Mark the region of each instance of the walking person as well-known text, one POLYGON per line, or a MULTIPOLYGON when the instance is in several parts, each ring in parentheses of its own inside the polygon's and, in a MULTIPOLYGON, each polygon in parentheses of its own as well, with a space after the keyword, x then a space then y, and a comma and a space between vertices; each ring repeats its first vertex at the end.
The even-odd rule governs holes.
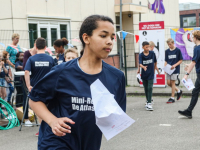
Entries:
POLYGON ((198 30, 197 30, 193 32, 193 41, 196 45, 196 47, 194 49, 194 55, 192 59, 192 61, 188 66, 188 68, 184 77, 184 78, 186 81, 191 71, 192 71, 195 65, 196 68, 197 78, 195 83, 195 87, 192 92, 192 97, 189 105, 187 109, 183 111, 179 110, 178 113, 191 119, 192 117, 192 112, 194 108, 195 107, 198 100, 200 89, 200 31, 198 30))
POLYGON ((169 38, 167 41, 167 43, 169 47, 170 48, 165 51, 165 67, 167 64, 171 65, 171 70, 175 68, 175 70, 171 75, 167 74, 167 82, 168 86, 170 86, 172 90, 171 92, 171 96, 167 102, 167 104, 172 103, 176 102, 175 101, 175 90, 177 93, 177 100, 181 100, 180 99, 182 95, 182 90, 180 90, 176 87, 175 82, 177 79, 177 74, 180 74, 180 64, 181 64, 183 59, 181 51, 176 46, 175 48, 174 41, 172 38, 169 38))
POLYGON ((141 80, 142 78, 145 93, 147 102, 146 106, 146 110, 151 111, 153 110, 152 103, 152 97, 153 83, 155 71, 157 61, 156 58, 155 53, 153 51, 149 51, 149 43, 147 42, 143 42, 142 45, 144 50, 143 52, 139 54, 139 65, 142 69, 141 76, 141 80))

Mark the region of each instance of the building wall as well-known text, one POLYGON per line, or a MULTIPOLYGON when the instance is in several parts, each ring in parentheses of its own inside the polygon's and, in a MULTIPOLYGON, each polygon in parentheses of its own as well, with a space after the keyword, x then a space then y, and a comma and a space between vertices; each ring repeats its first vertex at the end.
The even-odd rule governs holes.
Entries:
MULTIPOLYGON (((88 16, 94 14, 99 14, 108 16, 112 18, 115 23, 115 19, 114 4, 115 4, 114 0, 11 0, 13 1, 7 0, 0 0, 1 5, 0 6, 0 40, 7 36, 8 38, 3 44, 7 45, 11 43, 11 36, 14 31, 20 33, 20 39, 19 46, 29 48, 29 44, 28 39, 29 39, 28 32, 28 16, 40 16, 49 17, 70 18, 71 34, 71 39, 78 37, 79 29, 82 21, 88 16)), ((113 50, 110 54, 117 54, 117 47, 115 42, 113 50)), ((79 47, 79 51, 81 48, 81 42, 71 42, 79 47)))
POLYGON ((196 16, 196 26, 193 27, 200 27, 200 9, 196 9, 194 10, 188 10, 180 11, 180 27, 184 28, 183 27, 183 17, 196 16))

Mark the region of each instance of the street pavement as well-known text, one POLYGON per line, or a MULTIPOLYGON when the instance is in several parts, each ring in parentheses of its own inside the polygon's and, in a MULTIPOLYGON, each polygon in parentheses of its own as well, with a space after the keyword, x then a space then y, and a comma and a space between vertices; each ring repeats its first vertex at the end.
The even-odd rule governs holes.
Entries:
MULTIPOLYGON (((188 119, 179 115, 176 111, 186 109, 190 101, 190 97, 185 97, 178 101, 173 104, 165 104, 169 97, 164 96, 162 97, 154 97, 155 104, 153 105, 154 111, 146 111, 144 107, 145 101, 145 96, 127 96, 127 114, 136 121, 134 124, 124 131, 108 141, 103 137, 102 142, 101 150, 189 150, 200 150, 200 129, 199 131, 200 123, 200 109, 198 103, 193 113, 193 119, 188 119)), ((5 131, 0 131, 0 150, 37 150, 37 138, 33 135, 38 131, 39 127, 23 127, 22 131, 18 131, 20 127, 14 127, 16 128, 5 131)))

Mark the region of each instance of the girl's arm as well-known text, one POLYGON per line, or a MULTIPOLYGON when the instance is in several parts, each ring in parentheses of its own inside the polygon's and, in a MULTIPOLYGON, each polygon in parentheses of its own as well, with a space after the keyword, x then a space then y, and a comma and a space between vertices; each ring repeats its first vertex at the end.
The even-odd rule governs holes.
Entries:
POLYGON ((7 63, 8 64, 14 68, 15 68, 15 65, 9 60, 6 61, 7 63))
POLYGON ((32 101, 30 98, 29 103, 29 104, 32 109, 37 115, 38 116, 48 124, 52 129, 52 131, 55 135, 60 136, 65 136, 67 132, 68 133, 71 133, 71 127, 65 123, 75 124, 75 122, 74 122, 70 119, 66 117, 60 118, 58 118, 55 116, 49 111, 44 103, 39 101, 38 102, 32 101))

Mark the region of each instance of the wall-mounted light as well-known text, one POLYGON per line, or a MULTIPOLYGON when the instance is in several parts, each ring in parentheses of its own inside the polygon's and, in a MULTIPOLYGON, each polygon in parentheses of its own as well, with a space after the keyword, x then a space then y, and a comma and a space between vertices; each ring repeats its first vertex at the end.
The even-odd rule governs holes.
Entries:
POLYGON ((131 18, 132 14, 128 14, 128 17, 131 18))

